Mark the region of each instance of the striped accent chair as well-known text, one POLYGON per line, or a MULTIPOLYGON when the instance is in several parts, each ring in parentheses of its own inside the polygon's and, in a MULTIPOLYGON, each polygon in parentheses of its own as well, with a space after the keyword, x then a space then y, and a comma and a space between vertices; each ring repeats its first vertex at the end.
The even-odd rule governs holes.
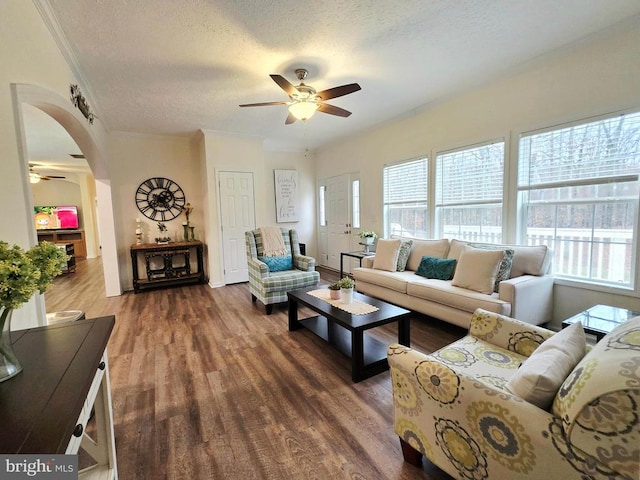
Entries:
POLYGON ((249 284, 252 301, 255 302, 257 298, 265 305, 267 315, 272 314, 273 304, 287 301, 287 291, 313 286, 318 284, 320 277, 319 273, 315 270, 315 258, 301 255, 298 237, 296 230, 281 229, 285 246, 288 252, 292 257, 292 269, 277 271, 271 271, 268 265, 259 259, 264 253, 260 229, 245 232, 249 278, 249 284))

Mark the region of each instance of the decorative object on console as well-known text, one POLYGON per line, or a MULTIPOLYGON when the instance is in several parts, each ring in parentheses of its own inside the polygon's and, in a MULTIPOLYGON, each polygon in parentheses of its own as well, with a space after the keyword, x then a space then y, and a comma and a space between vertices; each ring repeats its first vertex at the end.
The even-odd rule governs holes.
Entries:
POLYGON ((365 253, 370 253, 370 247, 374 242, 378 235, 373 231, 367 230, 363 230, 357 235, 361 238, 360 245, 363 245, 365 253))
POLYGON ((70 87, 71 100, 75 107, 79 109, 83 115, 89 122, 92 125, 96 116, 92 113, 88 103, 80 91, 78 84, 71 84, 70 87))
POLYGON ((42 242, 34 246, 26 252, 17 245, 10 247, 8 243, 0 241, 0 383, 16 375, 22 371, 22 367, 14 353, 11 340, 10 325, 13 310, 29 300, 37 290, 43 294, 52 283, 54 278, 61 273, 66 266, 68 256, 55 245, 48 242, 42 242))
POLYGON ((162 222, 158 222, 157 226, 158 230, 160 233, 159 237, 155 238, 157 244, 165 244, 170 243, 171 239, 167 234, 167 229, 166 225, 162 222))
POLYGON ((185 206, 185 195, 182 189, 178 184, 171 180, 163 177, 153 177, 141 183, 137 189, 135 195, 136 204, 141 213, 151 220, 158 221, 167 221, 176 218, 183 210, 185 206))
POLYGON ((136 244, 140 245, 140 244, 144 243, 143 238, 142 225, 141 220, 138 216, 136 219, 136 232, 135 230, 136 236, 136 244))

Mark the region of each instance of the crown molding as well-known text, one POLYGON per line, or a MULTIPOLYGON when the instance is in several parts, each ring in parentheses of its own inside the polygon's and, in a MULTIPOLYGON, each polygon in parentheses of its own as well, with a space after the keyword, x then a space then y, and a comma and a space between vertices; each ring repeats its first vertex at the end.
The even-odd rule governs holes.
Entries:
POLYGON ((99 103, 88 80, 84 74, 72 47, 63 31, 53 10, 48 0, 33 0, 34 4, 67 64, 76 80, 84 95, 93 106, 94 113, 100 120, 106 130, 111 131, 103 114, 99 103))

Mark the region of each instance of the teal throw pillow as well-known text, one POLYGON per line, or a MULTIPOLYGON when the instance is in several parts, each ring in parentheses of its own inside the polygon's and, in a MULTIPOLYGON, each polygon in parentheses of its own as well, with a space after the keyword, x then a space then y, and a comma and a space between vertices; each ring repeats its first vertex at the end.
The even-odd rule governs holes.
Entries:
POLYGON ((444 259, 426 256, 423 256, 420 264, 415 274, 431 279, 450 280, 453 278, 456 265, 456 259, 444 259))
POLYGON ((275 256, 271 257, 265 256, 259 256, 258 259, 263 262, 266 263, 269 268, 270 272, 276 272, 289 270, 293 269, 292 256, 290 255, 285 255, 283 256, 275 256))
POLYGON ((403 240, 401 244, 398 256, 397 265, 396 271, 401 271, 399 272, 405 271, 407 263, 411 249, 413 241, 411 240, 403 240))

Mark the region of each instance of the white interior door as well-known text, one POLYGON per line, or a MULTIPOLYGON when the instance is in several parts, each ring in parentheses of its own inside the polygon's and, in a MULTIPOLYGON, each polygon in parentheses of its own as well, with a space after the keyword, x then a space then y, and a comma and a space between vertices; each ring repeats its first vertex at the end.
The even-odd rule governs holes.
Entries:
POLYGON ((245 232, 255 229, 255 204, 253 178, 253 174, 246 172, 219 172, 219 194, 221 218, 224 267, 224 278, 225 284, 244 282, 248 281, 248 271, 245 242, 245 232))
POLYGON ((340 253, 348 251, 350 246, 351 222, 349 194, 349 175, 343 175, 327 179, 326 203, 327 207, 328 239, 328 266, 333 269, 340 270, 340 253))

